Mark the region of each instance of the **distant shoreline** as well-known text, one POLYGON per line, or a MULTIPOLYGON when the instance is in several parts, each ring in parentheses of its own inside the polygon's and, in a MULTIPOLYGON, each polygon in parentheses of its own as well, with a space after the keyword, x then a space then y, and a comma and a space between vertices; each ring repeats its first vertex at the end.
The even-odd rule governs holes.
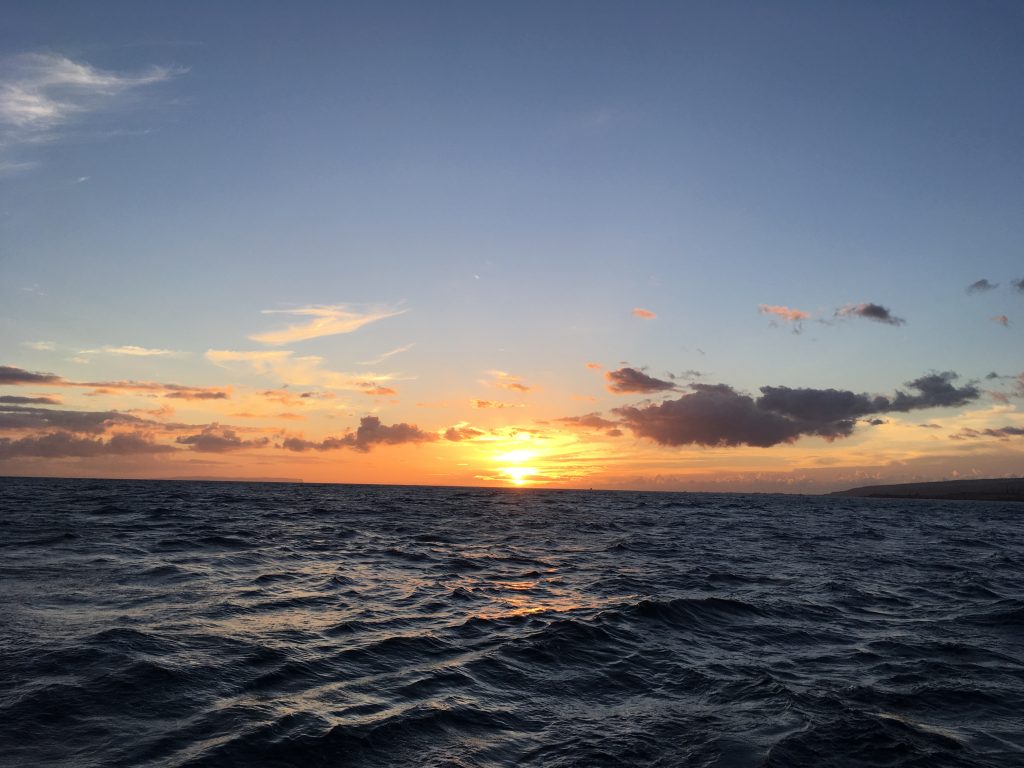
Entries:
POLYGON ((1024 478, 999 478, 997 479, 976 479, 866 486, 833 492, 827 495, 838 496, 876 498, 908 498, 942 500, 1009 501, 1014 502, 1024 502, 1024 478))

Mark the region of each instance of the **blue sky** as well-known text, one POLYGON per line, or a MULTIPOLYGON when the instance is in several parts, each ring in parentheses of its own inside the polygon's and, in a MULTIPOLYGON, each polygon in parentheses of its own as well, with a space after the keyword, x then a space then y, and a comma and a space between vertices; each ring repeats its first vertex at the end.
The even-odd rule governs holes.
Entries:
MULTIPOLYGON (((527 408, 534 420, 569 414, 554 393, 605 397, 604 381, 583 363, 642 368, 655 377, 692 369, 747 392, 767 384, 887 393, 928 371, 957 371, 963 380, 1020 373, 1024 296, 1010 281, 1024 277, 1024 98, 1024 10, 1016 3, 308 3, 297 10, 274 4, 9 3, 0 37, 7 89, 39 84, 40 62, 68 61, 115 80, 66 95, 59 85, 45 93, 68 107, 49 122, 26 125, 8 98, 0 160, 0 348, 8 365, 67 377, 224 384, 225 368, 210 363, 206 350, 242 350, 279 319, 261 312, 324 305, 405 310, 357 332, 311 339, 296 351, 344 371, 389 350, 414 345, 392 359, 408 393, 388 407, 395 421, 422 422, 412 405, 468 388, 495 368, 542 384, 546 402, 527 408), (840 307, 870 303, 887 307, 902 325, 834 317, 840 307), (124 346, 175 351, 175 356, 80 355, 85 350, 124 346), (758 312, 762 304, 809 313, 799 326, 758 312), (964 291, 980 278, 999 286, 989 291, 964 291), (638 306, 657 314, 650 322, 629 315, 638 306)), ((259 387, 259 371, 235 372, 234 385, 259 387)))

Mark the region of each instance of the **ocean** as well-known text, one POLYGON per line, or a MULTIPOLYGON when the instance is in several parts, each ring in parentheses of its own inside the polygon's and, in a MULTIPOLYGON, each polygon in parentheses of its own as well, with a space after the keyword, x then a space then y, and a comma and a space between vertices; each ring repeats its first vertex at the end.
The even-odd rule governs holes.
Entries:
POLYGON ((1024 505, 797 496, 0 478, 0 766, 1024 766, 1024 505))

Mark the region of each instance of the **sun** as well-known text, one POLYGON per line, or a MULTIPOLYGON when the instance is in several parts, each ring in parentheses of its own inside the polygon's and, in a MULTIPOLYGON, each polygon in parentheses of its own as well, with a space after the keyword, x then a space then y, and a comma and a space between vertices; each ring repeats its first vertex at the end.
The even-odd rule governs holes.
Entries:
POLYGON ((516 466, 512 467, 504 467, 499 469, 515 486, 523 486, 530 482, 530 477, 535 474, 536 470, 532 467, 522 466, 516 466))

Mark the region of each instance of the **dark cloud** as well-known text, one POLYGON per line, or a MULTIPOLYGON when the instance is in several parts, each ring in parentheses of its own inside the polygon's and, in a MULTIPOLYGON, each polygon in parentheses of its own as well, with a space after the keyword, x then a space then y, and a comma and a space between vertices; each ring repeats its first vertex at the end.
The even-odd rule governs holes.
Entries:
POLYGON ((671 382, 657 379, 633 368, 624 367, 617 370, 605 372, 604 376, 608 382, 607 387, 608 391, 617 394, 646 394, 674 389, 675 385, 671 382))
POLYGON ((230 395, 227 390, 218 388, 194 387, 176 384, 167 384, 154 382, 136 381, 81 382, 68 380, 53 374, 33 372, 11 366, 0 366, 0 385, 23 385, 44 384, 59 386, 87 388, 95 390, 94 394, 106 394, 117 391, 132 391, 162 393, 167 397, 183 399, 227 399, 230 395))
POLYGON ((152 454, 175 451, 173 447, 152 442, 145 434, 131 433, 113 435, 107 440, 78 437, 68 432, 54 432, 38 436, 31 436, 16 440, 8 438, 0 438, 0 460, 28 457, 52 458, 71 457, 122 456, 136 454, 152 454))
POLYGON ((0 429, 34 429, 38 430, 55 429, 78 433, 100 434, 114 424, 131 424, 140 425, 148 422, 133 415, 116 411, 73 411, 22 406, 21 405, 0 405, 0 429))
POLYGON ((992 320, 997 323, 1003 326, 1008 328, 1010 325, 1010 321, 1007 315, 1003 314, 1004 315, 998 315, 993 317, 992 320))
POLYGON ((888 400, 882 397, 874 397, 864 394, 856 394, 850 391, 831 389, 792 388, 781 386, 766 386, 761 388, 762 395, 757 402, 758 407, 800 420, 812 422, 830 422, 854 419, 885 410, 888 400))
POLYGON ((266 437, 249 440, 242 439, 233 429, 222 427, 217 423, 206 426, 199 434, 176 437, 176 443, 190 446, 193 451, 219 453, 249 448, 257 448, 267 445, 269 441, 266 437))
POLYGON ((615 409, 623 424, 638 436, 649 438, 660 444, 674 446, 692 444, 708 446, 732 446, 744 444, 763 447, 794 441, 800 434, 800 427, 794 420, 758 408, 751 397, 738 393, 728 385, 694 385, 694 391, 677 399, 643 407, 626 407, 615 409))
POLYGON ((444 439, 455 442, 466 440, 470 440, 477 437, 483 436, 486 432, 467 426, 453 427, 446 430, 444 434, 444 439))
POLYGON ((891 397, 860 394, 843 390, 768 386, 761 388, 762 396, 756 400, 725 385, 692 385, 693 393, 654 405, 616 409, 622 424, 638 436, 649 438, 663 445, 733 446, 742 444, 763 447, 792 442, 803 436, 818 436, 830 440, 850 436, 859 420, 875 425, 883 422, 876 415, 937 407, 957 407, 977 399, 981 393, 975 385, 954 386, 955 372, 927 374, 906 384, 911 393, 899 390, 891 397))
POLYGON ((998 287, 999 283, 993 283, 988 280, 983 278, 971 284, 965 289, 968 294, 981 293, 987 292, 993 290, 998 287))
POLYGON ((1024 278, 1020 278, 1022 279, 1017 279, 1011 280, 1011 285, 1019 292, 1024 293, 1024 278))
POLYGON ((226 391, 220 390, 205 390, 182 388, 180 389, 173 389, 165 394, 165 398, 193 400, 212 400, 229 399, 229 395, 226 391))
POLYGON ((898 412, 937 407, 958 407, 980 398, 980 391, 976 386, 970 385, 955 387, 952 383, 959 377, 954 371, 929 374, 908 382, 906 386, 918 390, 917 394, 907 394, 899 390, 884 410, 898 412))
POLYGON ((18 404, 55 405, 60 405, 60 400, 50 397, 0 396, 0 404, 18 404))
POLYGON ((46 384, 57 385, 66 383, 62 378, 53 374, 45 373, 31 372, 12 366, 0 366, 0 385, 46 384))
POLYGON ((881 305, 873 303, 862 303, 854 305, 853 304, 842 307, 835 312, 835 316, 840 317, 863 317, 878 322, 896 326, 905 324, 906 321, 902 318, 897 317, 892 314, 889 309, 881 305))
POLYGON ((288 438, 281 443, 284 449, 301 452, 307 450, 323 451, 348 448, 367 453, 374 445, 387 444, 419 443, 437 440, 437 435, 420 430, 417 426, 405 423, 390 425, 382 424, 379 418, 374 416, 362 417, 358 430, 339 438, 329 437, 319 442, 305 440, 298 438, 288 438))
POLYGON ((965 439, 974 439, 986 437, 991 437, 1001 439, 1007 439, 1011 437, 1015 437, 1024 436, 1024 427, 1006 426, 998 428, 988 428, 980 430, 969 428, 964 428, 958 433, 949 437, 952 439, 960 440, 965 439))

